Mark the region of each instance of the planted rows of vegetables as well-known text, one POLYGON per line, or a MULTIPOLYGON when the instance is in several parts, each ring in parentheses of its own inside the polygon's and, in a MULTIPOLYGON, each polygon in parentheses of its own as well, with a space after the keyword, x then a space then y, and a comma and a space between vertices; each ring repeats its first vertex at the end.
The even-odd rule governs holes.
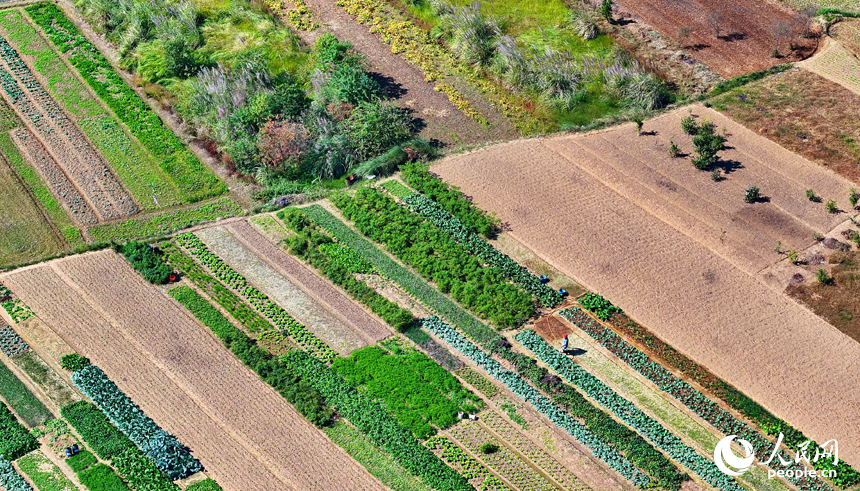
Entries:
POLYGON ((456 378, 426 355, 414 349, 401 347, 394 354, 379 346, 369 346, 353 352, 348 358, 338 358, 332 364, 332 368, 350 384, 374 399, 382 402, 401 425, 409 429, 418 438, 423 440, 435 434, 437 429, 445 429, 455 424, 457 412, 475 413, 482 400, 464 388, 456 378))
POLYGON ((584 392, 617 417, 643 435, 672 458, 700 476, 704 481, 719 489, 738 491, 743 489, 733 479, 717 469, 712 460, 700 455, 655 420, 644 413, 632 403, 620 396, 598 379, 573 362, 569 356, 562 354, 543 340, 538 334, 529 329, 518 334, 515 338, 540 359, 564 378, 584 392))
POLYGON ((585 491, 591 489, 581 481, 568 469, 564 467, 554 458, 523 435, 509 423, 496 413, 491 411, 485 411, 481 416, 483 423, 494 432, 499 435, 519 452, 561 484, 566 490, 579 491, 585 491))
POLYGON ((25 479, 17 473, 9 460, 0 456, 0 485, 7 491, 32 491, 32 487, 27 483, 25 479))
POLYGON ((449 439, 443 436, 434 436, 429 439, 425 443, 428 448, 440 451, 440 457, 450 466, 458 470, 463 477, 470 481, 478 480, 481 491, 507 491, 511 489, 499 479, 491 473, 478 461, 470 456, 449 439))
POLYGON ((378 403, 365 396, 354 387, 349 384, 330 367, 302 351, 293 351, 280 358, 296 370, 299 376, 319 390, 329 403, 375 444, 386 450, 397 462, 414 475, 419 476, 424 483, 439 491, 474 490, 472 486, 452 468, 446 465, 428 449, 420 444, 410 431, 402 426, 378 403))
POLYGON ((456 371, 457 375, 483 394, 487 398, 491 398, 500 393, 500 392, 496 386, 486 378, 474 370, 465 365, 456 371))
POLYGON ((17 298, 10 298, 14 295, 11 290, 0 284, 0 298, 6 297, 6 299, 0 303, 16 324, 33 317, 33 312, 17 298))
POLYGON ((185 307, 202 323, 211 329, 216 336, 247 366, 254 371, 277 391, 307 419, 317 426, 322 427, 330 423, 333 415, 333 410, 327 405, 319 392, 294 374, 288 366, 278 360, 230 322, 206 300, 193 290, 184 285, 170 290, 170 294, 185 307))
POLYGON ((10 357, 14 356, 30 349, 29 345, 23 341, 14 329, 10 326, 6 325, 0 329, 0 350, 5 356, 10 357))
POLYGON ((458 188, 450 186, 439 178, 431 174, 428 165, 416 162, 400 166, 400 175, 408 185, 420 192, 434 201, 446 211, 459 219, 468 230, 488 238, 493 236, 500 231, 500 220, 496 219, 474 205, 464 197, 458 188))
MULTIPOLYGON (((562 316, 587 333, 602 345, 648 379, 681 402, 699 416, 711 424, 725 435, 737 435, 739 439, 748 440, 753 446, 754 452, 758 455, 770 455, 775 447, 773 443, 701 393, 627 342, 611 330, 598 323, 577 307, 559 312, 562 316)), ((805 491, 825 491, 831 488, 819 479, 800 479, 793 477, 785 478, 805 491)), ((852 480, 850 472, 842 473, 843 469, 837 467, 838 473, 834 481, 841 487, 847 487, 852 480)), ((803 467, 795 465, 785 468, 799 470, 803 467)), ((789 457, 780 451, 783 458, 789 461, 789 457)), ((819 466, 825 460, 819 459, 819 466)), ((828 458, 827 463, 833 465, 828 458)))
POLYGON ((415 319, 411 312, 383 296, 363 282, 355 278, 354 274, 375 271, 373 264, 350 248, 335 242, 298 209, 289 208, 278 213, 279 218, 298 234, 288 240, 290 252, 310 264, 334 283, 342 287, 352 297, 368 307, 396 330, 401 332, 414 323, 415 319))
POLYGON ((5 404, 0 401, 0 456, 9 460, 14 460, 37 448, 39 444, 36 440, 18 420, 5 404))
POLYGON ((316 357, 326 362, 333 360, 337 356, 336 352, 294 319, 282 308, 264 294, 249 284, 245 278, 234 270, 219 257, 210 251, 200 239, 189 233, 177 236, 176 240, 180 245, 190 252, 220 280, 244 297, 253 306, 273 323, 276 327, 289 334, 293 340, 316 357))
POLYGON ((340 242, 371 262, 382 274, 398 283, 403 289, 413 295, 448 321, 457 326, 471 338, 482 344, 498 339, 498 335, 492 330, 465 311, 458 305, 434 289, 426 282, 383 253, 378 248, 319 205, 313 205, 299 210, 315 223, 327 231, 340 242))
POLYGON ((202 464, 190 455, 189 451, 171 435, 162 429, 150 418, 96 366, 91 364, 72 373, 72 381, 78 389, 93 401, 110 420, 118 428, 150 458, 160 470, 173 480, 182 479, 202 470, 202 464))
POLYGON ((275 331, 274 327, 221 282, 205 272, 193 259, 186 255, 172 242, 164 242, 159 245, 167 258, 167 262, 176 270, 180 271, 198 287, 213 299, 226 310, 250 332, 254 333, 275 331))
POLYGON ((39 491, 77 491, 76 487, 63 472, 40 451, 34 451, 17 460, 17 465, 22 474, 28 478, 39 491))
POLYGON ((123 80, 114 70, 106 58, 80 33, 75 25, 69 21, 58 7, 49 3, 41 3, 25 8, 27 13, 34 22, 43 29, 51 42, 67 55, 69 61, 93 90, 129 129, 136 138, 160 161, 159 165, 164 172, 172 178, 186 202, 196 202, 209 197, 220 195, 227 191, 226 186, 185 147, 176 135, 167 128, 154 112, 123 80))
POLYGON ((530 295, 517 286, 507 282, 506 278, 493 268, 485 267, 480 260, 451 238, 448 234, 396 203, 392 198, 373 188, 363 187, 353 196, 343 193, 333 195, 330 200, 367 237, 386 246, 389 251, 418 272, 423 278, 436 284, 442 293, 449 293, 455 300, 474 313, 500 327, 517 327, 534 314, 535 310, 530 295))
POLYGON ((479 258, 493 267, 506 277, 518 284, 526 291, 532 294, 546 307, 554 307, 563 301, 560 293, 542 282, 525 268, 505 254, 496 249, 478 235, 467 229, 459 219, 446 211, 438 204, 422 194, 415 193, 403 197, 403 201, 414 211, 447 233, 455 240, 479 258))
POLYGON ((644 486, 650 483, 651 479, 615 449, 600 439, 588 428, 542 394, 516 373, 505 368, 488 354, 469 341, 454 328, 435 317, 422 320, 423 327, 445 340, 448 344, 484 369, 494 378, 504 383, 512 392, 549 418, 554 423, 572 436, 591 451, 594 456, 602 461, 636 486, 644 486))
POLYGON ((128 437, 115 427, 101 411, 92 404, 84 401, 78 401, 62 408, 61 413, 87 444, 101 459, 109 461, 130 486, 137 491, 178 491, 179 487, 168 478, 128 437))
POLYGON ((464 420, 449 431, 450 436, 472 453, 479 456, 490 468, 520 491, 552 491, 556 489, 553 485, 505 446, 494 441, 490 435, 475 422, 468 420, 464 420), (483 453, 480 448, 487 443, 494 443, 498 448, 495 452, 483 453))

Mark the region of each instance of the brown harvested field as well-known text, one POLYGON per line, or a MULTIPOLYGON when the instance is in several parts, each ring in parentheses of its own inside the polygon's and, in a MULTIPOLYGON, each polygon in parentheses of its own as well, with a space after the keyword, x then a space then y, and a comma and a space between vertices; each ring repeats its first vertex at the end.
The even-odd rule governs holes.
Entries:
POLYGON ((226 491, 302 489, 383 489, 381 485, 293 409, 285 400, 228 352, 209 330, 197 322, 177 303, 140 278, 121 257, 109 250, 18 270, 4 275, 2 281, 15 289, 24 301, 71 346, 96 364, 154 420, 188 446, 226 491))
POLYGON ((256 230, 246 221, 239 221, 226 226, 227 230, 259 257, 264 260, 331 313, 337 316, 370 344, 375 344, 394 334, 389 326, 364 310, 340 290, 271 242, 256 230))
POLYGON ((834 41, 829 41, 827 47, 821 52, 798 64, 804 68, 842 86, 856 94, 860 94, 860 61, 855 54, 844 47, 841 43, 834 41))
POLYGON ((343 320, 329 311, 282 274, 264 259, 259 256, 223 226, 201 229, 195 233, 213 253, 217 255, 236 271, 243 276, 253 285, 283 308, 294 318, 341 355, 346 355, 371 343, 354 330, 343 320))
POLYGON ((619 0, 620 4, 673 40, 678 43, 680 30, 684 28, 693 30, 683 41, 683 47, 692 56, 698 59, 725 77, 729 78, 765 69, 776 64, 805 58, 813 53, 817 46, 817 39, 799 39, 799 35, 807 24, 808 20, 788 7, 774 0, 765 0, 754 2, 739 2, 728 0, 694 0, 681 2, 673 0, 619 0), (790 55, 778 58, 770 57, 776 47, 782 55, 787 55, 791 40, 799 49, 790 55), (713 26, 716 22, 720 27, 719 37, 713 26))
POLYGON ((657 136, 637 136, 632 124, 604 132, 512 142, 445 159, 431 169, 472 197, 475 203, 511 225, 511 235, 578 283, 601 293, 661 338, 816 440, 839 439, 845 460, 860 465, 860 427, 853 423, 860 415, 860 405, 854 395, 860 386, 860 345, 805 308, 756 279, 754 266, 779 260, 771 251, 775 239, 804 246, 807 239, 796 235, 795 227, 828 227, 845 218, 821 214, 821 204, 809 203, 801 190, 818 186, 822 196, 848 185, 842 180, 709 110, 697 106, 694 112, 728 128, 730 150, 721 155, 744 166, 728 174, 726 182, 713 183, 706 172, 693 171, 689 162, 670 158, 659 150, 674 135, 677 120, 687 112, 682 110, 645 123, 645 130, 657 130, 657 136), (745 182, 758 181, 771 203, 744 204, 740 199, 745 182), (768 225, 776 219, 795 225, 785 231, 768 225), (748 232, 763 239, 760 245, 744 237, 748 232), (720 227, 731 231, 720 242, 720 227), (760 217, 754 212, 767 212, 771 217, 760 217))
POLYGON ((804 156, 856 183, 860 183, 860 168, 857 164, 860 159, 860 127, 857 123, 857 116, 860 112, 860 96, 835 83, 802 69, 794 69, 732 90, 712 100, 713 106, 753 131, 774 141, 783 147, 804 156))

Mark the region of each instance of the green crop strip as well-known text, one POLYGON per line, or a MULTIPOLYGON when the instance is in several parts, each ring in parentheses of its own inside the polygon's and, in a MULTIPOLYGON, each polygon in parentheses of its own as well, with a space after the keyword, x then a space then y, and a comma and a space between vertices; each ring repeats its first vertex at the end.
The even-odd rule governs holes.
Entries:
POLYGON ((313 205, 300 210, 318 225, 329 232, 342 243, 356 252, 369 261, 384 275, 398 283, 401 287, 459 328, 478 343, 483 344, 499 338, 495 332, 480 322, 452 301, 434 289, 427 283, 387 256, 367 240, 347 226, 319 205, 313 205))
POLYGON ((22 476, 20 476, 12 465, 10 461, 0 456, 0 485, 7 491, 33 491, 32 488, 22 476))
POLYGON ((221 487, 215 481, 210 478, 195 483, 190 485, 186 488, 186 491, 223 491, 221 487))
POLYGON ((153 111, 123 80, 104 57, 78 30, 54 4, 42 3, 25 8, 32 20, 44 30, 51 42, 67 55, 69 61, 95 92, 151 153, 157 159, 162 170, 173 179, 185 201, 191 203, 222 194, 227 191, 226 186, 186 148, 176 135, 168 129, 153 111))
POLYGON ((0 362, 0 393, 9 405, 24 421, 29 427, 33 427, 54 417, 39 399, 35 397, 29 389, 8 369, 4 363, 0 362))
POLYGON ((467 480, 471 480, 477 478, 481 478, 482 482, 481 491, 506 491, 510 489, 503 482, 493 475, 479 462, 467 454, 459 447, 446 437, 440 436, 435 436, 427 440, 426 445, 431 449, 437 449, 441 451, 441 458, 449 465, 455 468, 459 467, 461 475, 467 480))
POLYGON ((90 491, 127 491, 131 488, 117 475, 113 469, 104 464, 100 463, 78 473, 78 477, 83 485, 90 491))
POLYGON ((23 457, 17 461, 18 465, 22 472, 29 477, 39 491, 75 491, 76 489, 72 482, 63 474, 58 467, 47 459, 44 455, 39 452, 35 452, 23 457))
POLYGON ((0 403, 0 455, 10 460, 14 460, 37 448, 39 444, 36 440, 27 430, 15 417, 5 404, 0 403))

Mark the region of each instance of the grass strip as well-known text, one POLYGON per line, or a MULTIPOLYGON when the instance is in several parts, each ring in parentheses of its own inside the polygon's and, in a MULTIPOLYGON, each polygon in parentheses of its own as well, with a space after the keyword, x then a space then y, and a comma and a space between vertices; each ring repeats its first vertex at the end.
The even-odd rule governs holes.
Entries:
POLYGON ((8 404, 23 420, 28 427, 34 427, 41 423, 54 417, 51 413, 37 397, 15 376, 4 363, 0 363, 0 394, 8 404))
POLYGON ((460 329, 479 344, 484 344, 499 338, 497 333, 476 319, 452 301, 434 289, 426 282, 387 256, 375 246, 319 205, 312 205, 300 210, 318 225, 330 233, 343 244, 352 249, 370 262, 384 275, 398 283, 401 287, 460 329))
POLYGON ((339 420, 329 427, 323 429, 329 439, 342 448, 355 460, 382 483, 394 491, 429 491, 431 489, 410 473, 390 456, 377 446, 364 435, 346 422, 339 420))

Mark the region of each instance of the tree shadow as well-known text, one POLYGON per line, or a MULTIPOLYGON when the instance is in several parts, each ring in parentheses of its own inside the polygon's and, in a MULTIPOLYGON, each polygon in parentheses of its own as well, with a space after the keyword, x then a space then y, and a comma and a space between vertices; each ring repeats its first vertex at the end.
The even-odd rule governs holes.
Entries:
POLYGON ((699 51, 711 47, 711 45, 702 43, 698 43, 688 47, 689 50, 694 51, 699 51))
POLYGON ((628 19, 626 18, 624 19, 619 19, 614 21, 613 24, 621 26, 625 26, 631 24, 636 23, 636 21, 632 19, 628 19))
POLYGON ((404 96, 408 91, 398 82, 392 77, 375 72, 368 72, 369 76, 380 85, 383 96, 393 99, 398 99, 404 96))
POLYGON ((728 42, 733 42, 743 40, 747 38, 745 33, 734 32, 726 35, 718 36, 718 39, 728 42))
POLYGON ((713 169, 720 169, 723 174, 729 174, 737 170, 745 168, 741 162, 733 160, 724 160, 720 159, 712 165, 713 169))
POLYGON ((650 131, 639 132, 640 136, 655 136, 659 134, 656 130, 648 130, 650 131))

